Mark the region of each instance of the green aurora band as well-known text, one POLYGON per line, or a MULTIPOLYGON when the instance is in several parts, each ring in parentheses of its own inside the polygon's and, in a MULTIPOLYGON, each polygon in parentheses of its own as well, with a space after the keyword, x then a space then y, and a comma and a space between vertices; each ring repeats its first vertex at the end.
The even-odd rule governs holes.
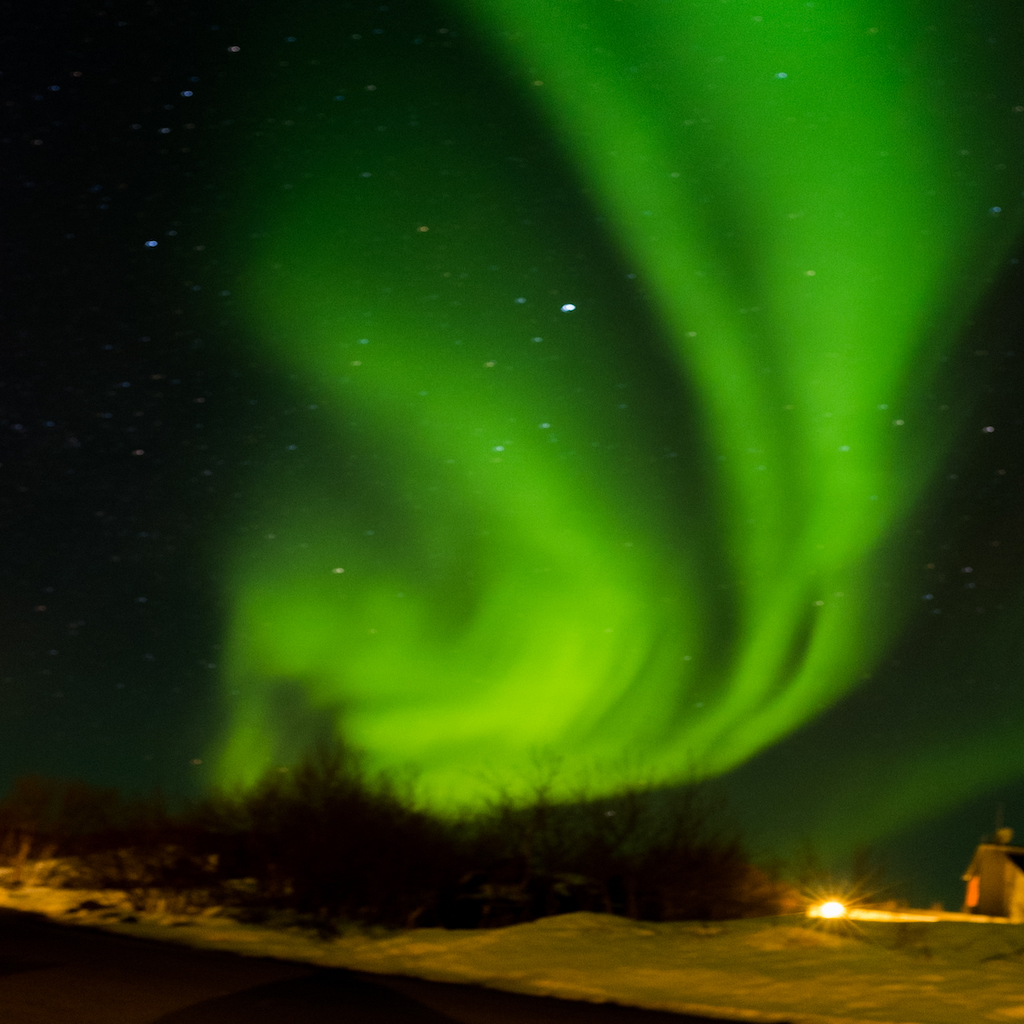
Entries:
POLYGON ((722 774, 805 723, 869 674, 901 623, 884 583, 901 572, 891 540, 921 499, 955 429, 924 396, 1021 225, 1020 159, 1001 69, 958 3, 465 0, 464 14, 492 44, 519 108, 495 114, 475 82, 459 86, 415 57, 403 71, 343 62, 308 71, 282 100, 314 109, 345 83, 350 124, 335 134, 311 113, 246 156, 247 201, 261 212, 241 295, 265 355, 315 397, 320 427, 347 454, 269 472, 259 500, 264 530, 235 541, 230 552, 231 614, 224 672, 226 731, 214 756, 219 783, 246 785, 326 731, 365 749, 372 768, 417 771, 420 797, 439 810, 484 799, 498 786, 521 795, 559 758, 555 795, 568 796, 583 779, 602 792, 640 781, 722 774), (545 187, 517 170, 517 145, 502 134, 545 135, 545 122, 636 282, 656 328, 638 326, 616 302, 633 285, 574 270, 575 252, 600 235, 552 208, 534 224, 517 208, 545 187))

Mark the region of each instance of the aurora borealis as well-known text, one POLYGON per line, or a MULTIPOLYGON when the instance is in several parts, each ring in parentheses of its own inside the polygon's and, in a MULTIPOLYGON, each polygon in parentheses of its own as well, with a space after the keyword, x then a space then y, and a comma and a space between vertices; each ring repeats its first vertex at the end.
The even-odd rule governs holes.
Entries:
POLYGON ((249 781, 327 735, 344 736, 442 810, 553 776, 559 795, 703 773, 717 781, 756 851, 788 857, 807 843, 837 864, 862 842, 890 851, 927 898, 955 899, 966 857, 1002 803, 1007 824, 1024 829, 1021 603, 1024 413, 1021 397, 1022 29, 999 3, 791 3, 483 0, 250 4, 224 0, 140 9, 118 1, 12 26, 11 127, 3 139, 12 182, 0 389, 0 504, 5 522, 0 599, 0 777, 39 772, 184 795, 249 781))
POLYGON ((305 478, 264 482, 274 527, 230 552, 233 607, 224 687, 232 693, 221 780, 249 782, 288 753, 309 728, 336 728, 387 770, 416 769, 423 796, 438 807, 530 786, 538 759, 560 758, 562 796, 586 777, 599 788, 727 771, 819 713, 870 673, 902 618, 879 581, 905 558, 888 540, 915 508, 958 424, 922 399, 946 355, 1020 226, 1019 167, 1011 110, 976 98, 1000 87, 998 64, 950 60, 967 46, 950 11, 885 5, 758 4, 516 3, 467 4, 541 131, 555 135, 659 329, 637 338, 592 281, 567 279, 561 226, 516 217, 516 180, 484 101, 432 80, 429 66, 379 63, 372 81, 323 57, 290 97, 350 104, 336 133, 307 116, 245 158, 244 202, 259 207, 261 228, 246 265, 244 298, 255 343, 317 394, 321 418, 351 446, 353 464, 376 454, 383 478, 328 479, 313 465, 305 478), (629 393, 642 373, 658 413, 629 393), (678 448, 691 453, 684 471, 666 468, 678 448), (373 146, 363 144, 372 117, 381 121, 373 146))

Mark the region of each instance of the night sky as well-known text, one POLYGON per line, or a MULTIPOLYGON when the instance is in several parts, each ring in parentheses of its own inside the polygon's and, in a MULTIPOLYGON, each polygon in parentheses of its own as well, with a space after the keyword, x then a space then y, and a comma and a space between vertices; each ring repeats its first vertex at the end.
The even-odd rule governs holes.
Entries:
POLYGON ((495 4, 47 4, 5 22, 4 291, 0 353, 0 497, 3 519, 0 786, 29 771, 188 796, 219 782, 247 781, 336 728, 368 750, 376 766, 422 768, 430 801, 441 807, 515 781, 538 756, 557 757, 599 787, 710 772, 757 852, 794 857, 808 843, 836 867, 869 843, 914 900, 958 909, 960 873, 997 816, 1024 831, 1022 562, 1022 274, 1013 234, 1024 216, 1022 37, 992 4, 910 4, 897 19, 866 3, 853 24, 819 37, 804 4, 785 4, 776 37, 747 38, 769 15, 736 2, 734 22, 691 2, 670 25, 667 5, 566 3, 549 19, 543 3, 495 4), (824 73, 805 53, 827 53, 834 92, 772 92, 824 73))

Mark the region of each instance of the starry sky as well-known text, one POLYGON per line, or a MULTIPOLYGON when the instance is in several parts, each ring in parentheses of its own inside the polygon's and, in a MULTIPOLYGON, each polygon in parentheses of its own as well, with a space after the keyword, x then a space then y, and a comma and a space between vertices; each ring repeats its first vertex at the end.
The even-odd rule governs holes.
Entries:
MULTIPOLYGON (((476 756, 460 708, 478 669, 476 649, 506 622, 584 705, 617 680, 604 718, 637 723, 627 743, 644 744, 665 683, 696 657, 693 709, 729 694, 744 573, 770 572, 728 529, 729 502, 714 490, 720 437, 701 414, 708 378, 686 374, 658 260, 645 264, 614 185, 582 141, 527 95, 545 53, 505 53, 501 27, 459 5, 339 3, 328 16, 311 5, 154 4, 64 5, 8 25, 4 151, 8 221, 0 378, 0 499, 3 515, 0 785, 31 770, 133 789, 197 794, 237 764, 285 759, 339 715, 323 692, 346 686, 359 711, 404 672, 447 673, 450 701, 403 708, 401 720, 355 712, 351 728, 370 745, 462 764, 476 756), (318 685, 324 635, 334 635, 335 584, 354 585, 343 614, 362 635, 398 622, 391 654, 347 640, 318 685), (642 646, 595 648, 580 623, 606 619, 615 630, 672 639, 642 646), (246 682, 272 662, 271 689, 247 705, 246 682), (359 245, 354 258, 321 225, 337 222, 359 245), (303 583, 308 549, 327 568, 312 588, 303 583), (504 512, 528 486, 531 503, 510 528, 504 512), (340 257, 352 301, 321 266, 340 257), (259 730, 267 716, 291 724, 270 743, 259 730), (397 610, 418 593, 429 615, 397 610), (458 361, 423 342, 461 345, 458 361), (614 582, 607 601, 585 573, 614 582), (529 583, 548 567, 561 583, 529 583)), ((754 731, 743 705, 709 749, 688 718, 658 747, 686 773, 688 751, 739 750, 717 781, 756 850, 791 857, 808 843, 835 864, 870 843, 917 901, 959 900, 958 875, 997 814, 1024 829, 1021 676, 1021 275, 1018 249, 953 235, 958 265, 931 344, 916 356, 901 400, 916 434, 896 472, 915 480, 860 574, 866 611, 843 635, 844 684, 826 687, 800 714, 754 731)), ((1023 84, 1007 74, 969 95, 956 70, 986 52, 997 69, 1020 42, 985 4, 965 7, 945 74, 988 164, 1004 162, 1018 182, 997 200, 1019 217, 1023 84)), ((692 247, 739 267, 756 259, 730 248, 730 221, 712 219, 692 247)), ((534 744, 537 698, 485 706, 534 744)), ((569 71, 599 76, 584 46, 564 53, 564 95, 579 95, 569 71)), ((741 172, 708 143, 693 165, 715 159, 718 183, 741 172)), ((565 749, 611 756, 618 748, 578 742, 566 711, 565 749)), ((911 28, 938 16, 921 6, 908 18, 911 28)), ((656 104, 639 134, 656 136, 656 104)), ((875 321, 899 317, 892 297, 875 321)), ((771 578, 753 608, 770 606, 771 578)), ((968 195, 985 168, 963 178, 968 195)))

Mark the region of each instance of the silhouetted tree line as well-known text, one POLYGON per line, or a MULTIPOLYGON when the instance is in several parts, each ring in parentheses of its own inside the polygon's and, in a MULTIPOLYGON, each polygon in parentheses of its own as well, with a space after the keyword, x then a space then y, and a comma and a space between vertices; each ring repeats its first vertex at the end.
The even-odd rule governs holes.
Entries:
POLYGON ((139 800, 123 800, 115 790, 37 777, 20 778, 0 804, 0 859, 10 867, 6 884, 19 884, 30 863, 59 858, 64 885, 125 891, 138 911, 158 905, 186 911, 222 905, 247 920, 260 921, 285 913, 328 934, 343 920, 390 926, 496 927, 578 910, 605 912, 646 920, 709 920, 777 914, 792 909, 792 890, 776 878, 751 865, 739 838, 714 827, 715 814, 701 787, 633 789, 614 796, 558 802, 540 785, 528 806, 500 797, 482 811, 448 820, 417 809, 383 778, 369 778, 352 752, 340 748, 318 750, 292 769, 273 771, 246 793, 212 795, 173 811, 159 794, 139 800))

